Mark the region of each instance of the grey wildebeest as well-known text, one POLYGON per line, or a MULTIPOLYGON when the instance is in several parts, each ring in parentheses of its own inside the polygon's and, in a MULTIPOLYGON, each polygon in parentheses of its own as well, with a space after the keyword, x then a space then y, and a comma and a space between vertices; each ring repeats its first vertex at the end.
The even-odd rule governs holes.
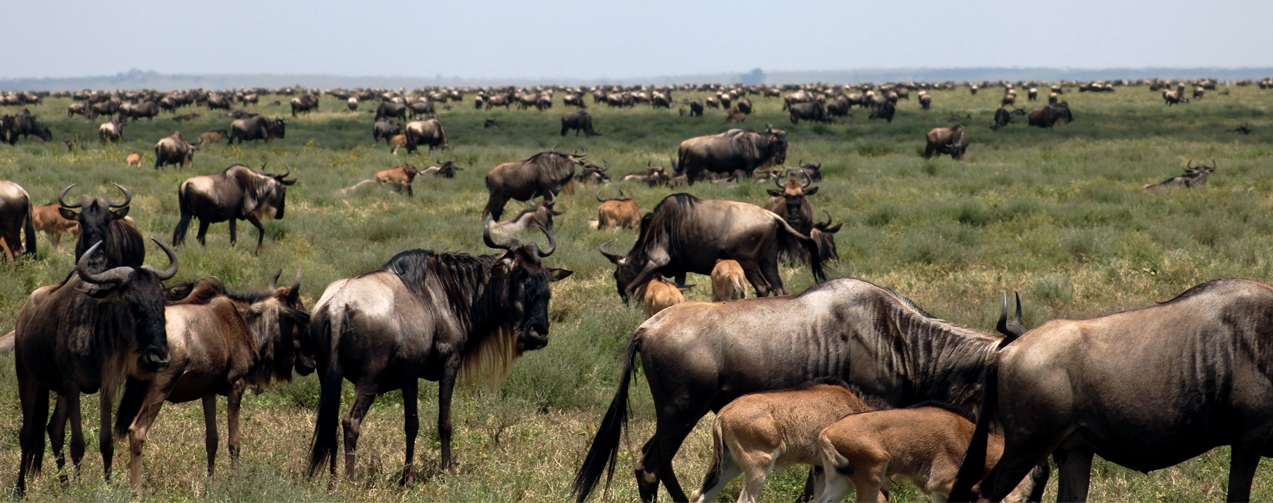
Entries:
POLYGON ((778 270, 777 254, 789 241, 801 242, 812 256, 811 267, 815 281, 825 281, 815 242, 801 234, 779 216, 752 204, 725 200, 702 200, 688 194, 679 193, 668 196, 643 218, 638 239, 626 256, 606 252, 604 242, 599 247, 600 252, 616 266, 614 275, 619 296, 626 303, 633 297, 635 290, 657 274, 676 278, 678 284, 684 284, 686 273, 709 275, 719 258, 737 260, 759 296, 787 294, 778 270))
POLYGON ((585 137, 600 136, 600 134, 593 130, 591 116, 585 111, 581 110, 563 115, 561 119, 561 136, 565 136, 569 130, 575 130, 577 136, 582 131, 585 135, 585 137))
POLYGON ((405 133, 407 141, 407 149, 408 153, 414 152, 418 146, 425 145, 431 152, 434 148, 451 149, 443 127, 438 119, 428 119, 423 121, 414 121, 407 124, 405 128, 405 133))
POLYGON ((307 114, 314 110, 318 110, 319 105, 319 101, 316 96, 306 95, 293 98, 290 101, 292 116, 296 117, 298 112, 307 114))
POLYGON ((627 416, 627 401, 637 353, 651 390, 656 414, 656 432, 644 446, 635 473, 642 500, 653 501, 662 482, 674 501, 687 501, 670 464, 685 437, 707 411, 717 411, 738 397, 751 393, 791 388, 818 378, 837 377, 892 406, 905 406, 933 399, 967 407, 980 396, 980 375, 1005 337, 963 328, 930 316, 896 293, 860 280, 844 278, 815 285, 799 295, 715 303, 686 302, 668 309, 643 323, 632 334, 624 358, 625 364, 616 393, 572 485, 576 501, 584 501, 610 465, 613 470, 627 416))
POLYGON ((373 121, 379 121, 383 118, 396 117, 402 121, 406 121, 407 105, 403 104, 387 101, 380 103, 376 110, 373 121))
POLYGON ((20 434, 21 458, 16 491, 25 492, 27 472, 39 473, 42 467, 46 423, 59 469, 63 467, 62 448, 67 420, 71 421, 71 455, 73 464, 78 467, 85 451, 80 421, 80 394, 99 392, 101 428, 99 438, 105 477, 109 480, 113 455, 113 440, 109 429, 114 390, 122 384, 125 376, 145 378, 169 365, 161 282, 175 275, 179 264, 175 252, 156 241, 168 256, 171 265, 163 272, 149 266, 117 266, 96 273, 89 269, 92 257, 103 248, 103 241, 97 241, 77 261, 76 270, 60 283, 36 289, 18 314, 14 345, 19 393, 23 414, 23 423, 20 434), (58 393, 57 408, 50 424, 48 416, 49 390, 58 393))
POLYGON ((306 331, 309 317, 299 299, 300 270, 291 288, 276 288, 276 275, 266 291, 253 294, 228 293, 218 278, 212 277, 191 285, 191 295, 164 307, 170 366, 145 381, 128 378, 118 411, 114 434, 129 438, 131 456, 129 465, 130 479, 135 490, 141 490, 141 455, 147 433, 165 401, 175 403, 202 400, 205 423, 205 443, 208 476, 213 474, 219 441, 216 424, 216 395, 226 396, 229 449, 232 462, 237 461, 241 443, 239 424, 241 398, 249 387, 260 390, 273 380, 290 381, 296 358, 294 344, 306 331))
POLYGON ((739 129, 732 129, 720 134, 693 138, 683 141, 680 145, 678 153, 679 164, 673 165, 676 171, 685 173, 690 184, 698 180, 709 178, 709 173, 735 174, 741 177, 749 176, 755 169, 784 164, 786 157, 787 144, 785 131, 774 129, 769 125, 760 133, 739 129))
POLYGON ((99 125, 99 140, 104 143, 109 142, 117 143, 121 140, 122 134, 122 130, 125 124, 118 120, 112 120, 112 121, 99 125))
POLYGON ((1044 128, 1050 128, 1058 124, 1066 124, 1073 121, 1073 116, 1070 110, 1067 102, 1061 102, 1057 104, 1050 104, 1044 107, 1036 108, 1028 113, 1028 125, 1044 128))
POLYGON ((885 101, 875 106, 874 109, 868 117, 868 119, 884 119, 890 124, 895 114, 895 106, 893 102, 885 101))
POLYGON ((193 161, 193 155, 199 148, 186 142, 180 131, 176 131, 171 135, 158 141, 154 148, 156 159, 154 169, 164 168, 168 165, 175 164, 179 166, 190 166, 193 161))
POLYGON ((831 123, 832 121, 827 115, 826 110, 822 102, 818 101, 813 101, 809 102, 792 104, 790 108, 790 119, 793 124, 798 124, 801 119, 811 121, 825 123, 831 123))
POLYGON ((485 183, 489 193, 488 202, 482 212, 482 216, 491 215, 495 220, 499 219, 508 200, 528 201, 536 197, 546 197, 550 194, 555 195, 565 190, 567 194, 573 193, 573 180, 576 164, 583 164, 586 154, 567 154, 550 151, 536 154, 524 160, 501 164, 492 169, 485 178, 485 183))
POLYGON ((328 285, 311 316, 309 340, 302 344, 302 351, 313 352, 322 386, 308 470, 312 477, 326 461, 333 478, 336 474, 337 424, 343 424, 346 476, 353 480, 361 422, 378 394, 401 388, 404 406, 406 442, 403 484, 413 478, 414 449, 418 425, 416 408, 419 378, 438 381, 438 434, 441 446, 441 470, 452 470, 451 400, 458 375, 463 374, 466 382, 496 385, 506 377, 516 359, 526 351, 540 349, 549 343, 549 283, 566 278, 572 271, 546 268, 541 261, 556 250, 556 241, 547 230, 548 247, 541 252, 534 242, 523 244, 512 238, 493 240, 488 227, 483 231, 486 246, 504 251, 498 255, 445 254, 419 249, 401 252, 376 271, 328 285), (355 383, 354 401, 343 421, 338 418, 344 379, 355 383))
POLYGON ((1142 189, 1146 192, 1153 192, 1160 188, 1189 188, 1198 187, 1206 185, 1208 175, 1216 170, 1216 164, 1214 160, 1212 166, 1202 165, 1197 167, 1193 167, 1190 160, 1187 164, 1187 168, 1183 175, 1175 176, 1161 182, 1143 185, 1142 189))
POLYGON ((1088 320, 1054 320, 1037 327, 1004 348, 985 372, 984 393, 976 430, 950 500, 968 501, 973 483, 981 479, 990 422, 997 419, 1004 433, 1004 453, 982 483, 980 494, 991 501, 1000 501, 1033 466, 1051 454, 1059 467, 1058 501, 1086 501, 1093 455, 1137 471, 1146 472, 1172 466, 1221 445, 1232 445, 1227 501, 1249 501, 1252 480, 1261 457, 1268 455, 1273 422, 1273 356, 1266 350, 1269 333, 1273 333, 1273 287, 1250 279, 1220 279, 1197 285, 1165 303, 1088 320))
POLYGON ((401 133, 402 129, 400 124, 389 120, 384 120, 373 123, 373 141, 378 143, 381 139, 385 139, 387 143, 392 137, 401 133))
POLYGON ((599 190, 594 196, 599 202, 597 228, 603 230, 618 227, 639 230, 641 218, 641 213, 639 205, 635 200, 624 197, 621 190, 618 198, 603 199, 599 197, 599 190))
POLYGON ((957 125, 947 128, 935 128, 926 133, 926 147, 924 155, 925 159, 931 158, 934 152, 941 154, 949 154, 953 159, 961 161, 970 141, 962 125, 957 125))
POLYGON ((236 220, 246 220, 258 229, 258 243, 254 253, 259 253, 262 247, 264 231, 262 221, 284 218, 286 188, 297 181, 284 179, 290 174, 290 167, 281 176, 258 173, 243 165, 236 164, 229 167, 220 174, 195 176, 188 179, 179 186, 178 195, 181 216, 173 235, 173 246, 183 244, 191 218, 199 218, 199 229, 195 239, 204 246, 206 233, 210 223, 228 222, 231 246, 236 243, 236 220))
POLYGON ((34 211, 30 196, 20 185, 11 181, 0 181, 0 248, 7 259, 16 260, 21 253, 33 258, 36 253, 36 237, 34 221, 34 211), (19 235, 24 232, 26 236, 25 251, 19 235))
POLYGON ((227 144, 233 144, 235 139, 239 139, 240 144, 246 140, 255 141, 264 139, 267 143, 273 140, 285 138, 286 125, 283 119, 278 118, 271 120, 261 116, 253 117, 235 120, 231 125, 230 132, 227 144))

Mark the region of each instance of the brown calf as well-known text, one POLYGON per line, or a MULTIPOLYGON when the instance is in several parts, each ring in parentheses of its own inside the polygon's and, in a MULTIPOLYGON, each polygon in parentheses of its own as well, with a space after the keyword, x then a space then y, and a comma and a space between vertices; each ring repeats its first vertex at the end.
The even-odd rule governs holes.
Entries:
POLYGON ((397 155, 398 150, 402 148, 406 148, 408 146, 408 142, 407 138, 405 134, 401 134, 390 137, 391 152, 393 155, 397 155))
POLYGON ((595 196, 601 203, 598 209, 598 229, 608 229, 616 227, 639 229, 641 217, 640 207, 635 200, 624 198, 620 191, 620 198, 612 199, 601 199, 598 192, 595 196))
POLYGON ((682 291, 690 289, 694 285, 679 285, 665 281, 661 277, 656 277, 640 288, 637 294, 642 297, 645 313, 648 318, 667 308, 685 301, 682 291))
POLYGON ((375 177, 376 181, 382 186, 389 185, 401 193, 409 197, 413 197, 412 183, 414 179, 420 172, 415 166, 409 165, 401 166, 378 172, 375 177))
POLYGON ((79 238, 80 228, 77 221, 64 218, 59 211, 60 204, 50 204, 41 206, 34 206, 33 211, 33 223, 36 231, 43 231, 56 250, 60 252, 60 240, 62 232, 68 232, 74 237, 79 238))
POLYGON ((203 132, 200 136, 200 141, 199 145, 202 146, 210 144, 215 144, 227 138, 228 134, 226 130, 218 130, 214 131, 203 132))
POLYGON ((130 154, 126 157, 127 167, 141 167, 141 155, 135 152, 130 154))
MULTIPOLYGON (((945 501, 951 490, 975 428, 974 422, 963 415, 941 406, 920 406, 911 408, 887 410, 850 415, 829 426, 818 435, 817 444, 826 481, 819 502, 838 502, 847 496, 851 484, 859 502, 882 501, 875 498, 894 480, 912 481, 924 494, 934 494, 934 501, 945 501)), ((1031 477, 1027 477, 1004 501, 1039 501, 1049 473, 1040 466, 1031 477)), ((985 468, 987 472, 996 465, 1003 451, 1003 435, 991 432, 988 442, 985 468)))
POLYGON ((713 301, 717 302, 743 299, 746 298, 747 285, 745 275, 738 261, 718 259, 711 273, 713 289, 713 301))
POLYGON ((796 464, 822 465, 817 443, 819 432, 846 415, 874 410, 875 406, 869 405, 845 386, 815 383, 794 389, 751 394, 738 398, 721 409, 712 425, 713 443, 713 460, 701 489, 691 493, 690 502, 705 503, 714 501, 726 484, 741 474, 745 477, 745 485, 738 499, 739 503, 754 502, 758 499, 768 474, 777 466, 796 464))

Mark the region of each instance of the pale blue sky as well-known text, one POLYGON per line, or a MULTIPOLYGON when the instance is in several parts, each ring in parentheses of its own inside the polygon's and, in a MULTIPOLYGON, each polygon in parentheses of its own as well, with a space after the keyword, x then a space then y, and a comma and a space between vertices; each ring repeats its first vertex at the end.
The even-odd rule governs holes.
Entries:
POLYGON ((166 73, 251 73, 488 78, 609 78, 739 72, 759 67, 769 71, 834 70, 864 68, 1064 67, 1071 68, 1216 67, 1273 67, 1273 1, 1146 1, 1092 0, 963 2, 958 0, 903 2, 800 2, 739 0, 728 2, 651 1, 628 3, 599 0, 539 2, 501 1, 274 2, 259 0, 167 1, 27 0, 6 4, 1 41, 0 78, 105 76, 135 68, 166 73))

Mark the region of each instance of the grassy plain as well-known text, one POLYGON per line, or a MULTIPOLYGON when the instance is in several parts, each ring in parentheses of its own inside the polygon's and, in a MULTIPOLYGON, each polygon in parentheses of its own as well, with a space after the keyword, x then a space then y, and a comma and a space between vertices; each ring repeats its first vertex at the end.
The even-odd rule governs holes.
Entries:
MULTIPOLYGON (((1209 279, 1237 276, 1272 282, 1273 208, 1273 92, 1235 87, 1183 106, 1165 107, 1159 95, 1140 87, 1104 94, 1066 94, 1077 122, 1051 131, 1025 127, 1023 119, 996 133, 986 128, 999 99, 998 90, 933 92, 934 109, 924 113, 915 101, 902 101, 892 124, 866 120, 863 110, 835 124, 789 124, 776 98, 759 98, 746 126, 760 129, 768 122, 789 132, 789 162, 819 160, 826 177, 812 203, 846 224, 837 237, 842 261, 828 276, 853 276, 897 289, 937 316, 981 330, 992 330, 1001 291, 1021 291, 1028 327, 1053 318, 1084 318, 1150 305, 1209 279), (964 115, 973 143, 964 161, 921 158, 924 132, 947 125, 949 114, 964 115), (1145 195, 1140 186, 1178 174, 1188 160, 1216 160, 1218 168, 1204 188, 1145 195), (1246 136, 1223 132, 1243 123, 1256 131, 1246 136)), ((78 182, 74 195, 117 195, 109 182, 126 184, 135 193, 131 214, 146 233, 168 242, 178 218, 176 186, 188 176, 218 172, 235 162, 277 173, 286 162, 300 182, 289 190, 286 219, 267 224, 265 251, 253 257, 254 228, 241 223, 238 247, 230 248, 225 224, 213 225, 206 248, 192 242, 179 249, 181 280, 216 274, 240 289, 264 286, 273 270, 302 268, 304 301, 311 307, 328 283, 375 269, 396 252, 416 247, 482 253, 479 213, 486 200, 483 177, 491 167, 557 146, 558 151, 586 147, 593 162, 608 161, 612 177, 668 161, 685 138, 724 131, 723 112, 710 109, 705 119, 679 118, 675 110, 588 108, 602 137, 558 137, 561 103, 549 111, 474 111, 471 98, 439 113, 454 151, 395 157, 370 139, 371 115, 325 96, 319 113, 288 120, 287 138, 275 143, 204 147, 190 169, 153 170, 153 144, 178 129, 189 139, 232 122, 200 108, 201 118, 182 125, 162 118, 128 125, 118 146, 97 142, 97 122, 65 118, 66 99, 51 99, 30 110, 52 128, 56 141, 0 145, 0 177, 23 185, 40 205, 55 200, 60 188, 78 182), (421 167, 454 158, 463 171, 453 180, 420 180, 413 200, 377 187, 343 198, 332 193, 406 161, 421 167), (143 152, 143 169, 127 168, 123 159, 130 152, 143 152), (484 130, 486 118, 498 119, 503 125, 484 130), (57 139, 79 139, 70 151, 57 139)), ((421 386, 420 482, 402 489, 396 486, 403 455, 401 394, 382 395, 365 422, 359 450, 362 479, 355 485, 306 480, 302 473, 319 387, 312 376, 245 398, 244 455, 233 469, 223 448, 217 476, 205 478, 201 414, 196 403, 166 406, 148 437, 143 500, 324 501, 558 501, 566 498, 573 474, 616 387, 621 349, 643 315, 619 302, 608 263, 595 248, 609 239, 625 251, 636 238, 632 232, 590 230, 585 221, 596 218, 592 187, 562 198, 556 232, 561 248, 547 263, 577 272, 553 288, 551 344, 522 358, 505 386, 459 399, 455 413, 456 474, 439 473, 435 434, 436 386, 421 386)), ((1219 449, 1173 468, 1143 475, 1097 460, 1093 472, 1092 500, 1221 500, 1227 477, 1227 449, 1219 449)), ((50 460, 30 491, 31 500, 134 500, 126 482, 127 447, 116 445, 114 484, 103 484, 96 447, 96 410, 86 405, 88 453, 82 473, 68 485, 59 484, 50 460)), ((73 267, 68 245, 57 254, 42 237, 37 260, 0 264, 0 332, 11 330, 17 312, 33 288, 58 281, 73 267)), ((637 500, 631 469, 654 424, 650 396, 638 373, 633 399, 635 415, 607 501, 637 500)), ((0 487, 12 487, 16 478, 20 414, 13 371, 0 372, 0 487)), ((675 464, 686 491, 698 485, 710 458, 709 415, 684 445, 675 464)), ((766 187, 745 182, 734 186, 700 184, 686 190, 700 197, 763 203, 766 187)), ((770 477, 765 501, 793 500, 803 483, 804 470, 787 470, 770 477)), ((647 211, 673 190, 614 183, 601 191, 614 196, 621 188, 647 211)), ((1257 475, 1254 499, 1273 499, 1273 473, 1266 462, 1257 475)), ((287 98, 270 96, 247 110, 287 117, 287 98)), ((791 291, 801 291, 812 283, 807 267, 782 270, 791 291)), ((908 487, 897 487, 894 501, 926 500, 908 487)), ((688 297, 703 300, 711 294, 705 277, 688 297)), ((0 367, 12 369, 12 355, 2 355, 0 367)), ((152 250, 149 260, 163 267, 162 254, 152 250)), ((723 497, 737 498, 737 481, 723 497)))

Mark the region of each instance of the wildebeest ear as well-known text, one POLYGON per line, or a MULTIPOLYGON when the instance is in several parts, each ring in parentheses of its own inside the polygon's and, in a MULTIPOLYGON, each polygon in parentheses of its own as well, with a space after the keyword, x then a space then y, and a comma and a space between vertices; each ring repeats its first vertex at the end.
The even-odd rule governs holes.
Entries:
POLYGON ((75 211, 65 208, 59 207, 58 211, 63 218, 68 220, 72 220, 74 221, 78 219, 78 215, 75 211))
POLYGON ((781 191, 776 190, 772 189, 767 189, 767 193, 771 196, 775 197, 779 197, 783 195, 783 192, 781 191))
POLYGON ((816 186, 809 189, 805 189, 804 191, 804 195, 808 196, 815 195, 817 192, 819 187, 816 187, 816 186))
POLYGON ((562 269, 547 268, 549 282, 554 282, 559 281, 568 277, 573 273, 573 271, 562 269))
POLYGON ((821 231, 825 233, 833 234, 839 231, 844 223, 840 223, 832 227, 830 227, 824 230, 821 231))
POLYGON ((112 216, 112 219, 117 220, 126 217, 129 211, 129 206, 124 207, 110 212, 112 216))

